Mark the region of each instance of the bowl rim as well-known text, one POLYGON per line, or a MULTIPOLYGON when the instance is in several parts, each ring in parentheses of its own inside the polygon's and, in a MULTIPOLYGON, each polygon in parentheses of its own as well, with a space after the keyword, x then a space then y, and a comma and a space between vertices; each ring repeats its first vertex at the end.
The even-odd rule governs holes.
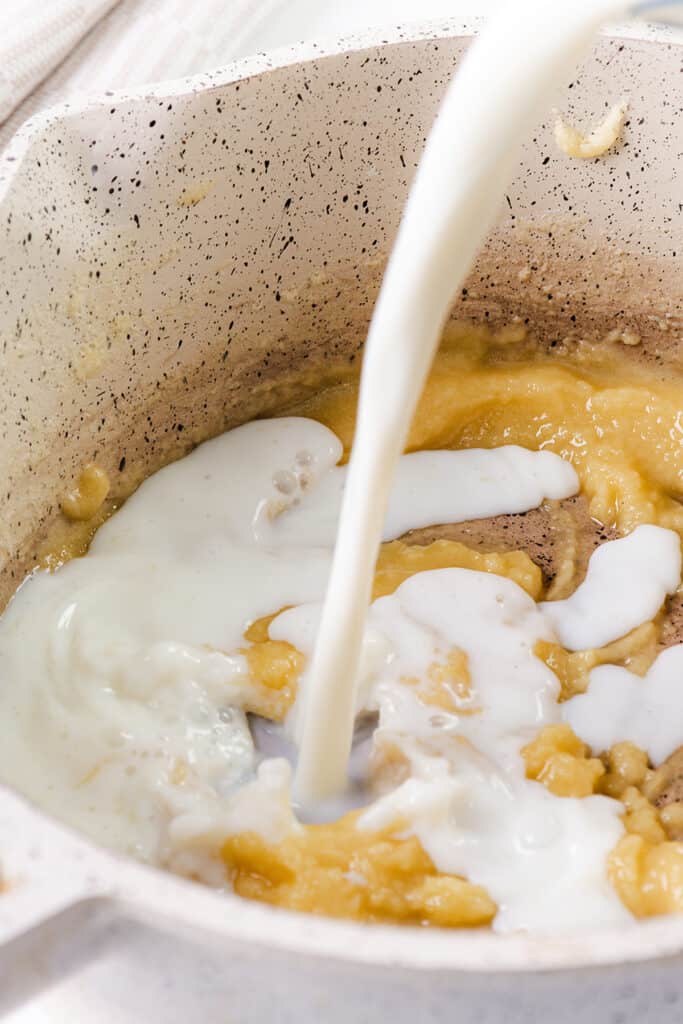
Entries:
POLYGON ((498 934, 488 929, 446 929, 362 923, 306 914, 243 899, 233 893, 213 890, 198 883, 104 852, 109 864, 108 876, 118 880, 104 897, 112 912, 128 920, 145 922, 177 934, 179 927, 191 934, 200 930, 209 941, 231 940, 284 953, 404 970, 498 974, 528 972, 541 973, 613 966, 677 956, 683 947, 683 916, 669 915, 615 927, 566 933, 498 934))
MULTIPOLYGON (((114 914, 196 934, 198 929, 213 940, 235 940, 290 954, 333 959, 357 964, 437 972, 515 973, 584 968, 648 961, 679 954, 683 946, 683 917, 670 915, 624 926, 572 933, 499 935, 489 930, 421 929, 419 941, 414 927, 365 924, 298 913, 245 900, 231 893, 219 892, 100 849, 79 837, 77 841, 95 867, 100 884, 91 888, 87 901, 97 905, 106 904, 114 914)), ((472 37, 485 19, 474 18, 420 21, 389 28, 378 28, 332 40, 304 42, 236 60, 213 71, 138 87, 79 97, 39 112, 21 126, 0 158, 0 205, 9 200, 16 175, 32 143, 54 124, 115 103, 185 96, 218 88, 287 67, 367 49, 406 43, 472 37)), ((600 33, 603 37, 635 40, 670 46, 683 46, 683 32, 658 25, 627 23, 600 33)), ((49 816, 33 808, 31 814, 36 830, 50 828, 75 836, 49 816)))
MULTIPOLYGON (((486 17, 474 15, 464 18, 415 20, 388 27, 381 26, 343 36, 301 42, 253 54, 227 63, 209 71, 139 86, 88 94, 78 94, 68 100, 39 111, 24 121, 0 155, 0 207, 7 198, 14 178, 31 144, 54 124, 117 103, 185 96, 226 86, 295 65, 373 48, 441 39, 472 38, 486 21, 486 17)), ((610 26, 598 33, 598 37, 636 40, 667 45, 683 45, 683 29, 645 22, 633 21, 610 26)))

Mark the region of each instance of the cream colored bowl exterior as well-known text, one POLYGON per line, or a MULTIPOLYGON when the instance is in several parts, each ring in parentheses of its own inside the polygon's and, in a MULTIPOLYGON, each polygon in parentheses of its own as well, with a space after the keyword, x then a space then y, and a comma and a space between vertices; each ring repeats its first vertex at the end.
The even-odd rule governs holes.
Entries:
MULTIPOLYGON (((37 537, 55 512, 59 496, 86 459, 106 465, 118 492, 205 436, 270 408, 293 370, 310 367, 312 375, 357 353, 410 180, 439 98, 471 35, 472 26, 443 25, 322 48, 311 46, 242 63, 217 73, 51 112, 26 127, 0 166, 0 342, 4 385, 0 405, 0 558, 4 593, 9 594, 33 559, 37 537)), ((139 1022, 401 1022, 666 1022, 683 1014, 683 919, 659 919, 624 931, 544 939, 361 926, 294 915, 209 891, 96 850, 7 792, 0 792, 0 858, 6 890, 0 897, 0 1008, 11 1022, 66 1021, 139 1022)), ((498 323, 525 320, 544 342, 602 336, 617 325, 641 333, 649 359, 682 341, 682 46, 672 35, 643 29, 600 40, 587 64, 554 102, 573 119, 589 125, 623 95, 630 99, 629 122, 619 149, 598 161, 572 162, 554 148, 550 114, 525 143, 522 165, 501 209, 501 218, 453 314, 498 323)))

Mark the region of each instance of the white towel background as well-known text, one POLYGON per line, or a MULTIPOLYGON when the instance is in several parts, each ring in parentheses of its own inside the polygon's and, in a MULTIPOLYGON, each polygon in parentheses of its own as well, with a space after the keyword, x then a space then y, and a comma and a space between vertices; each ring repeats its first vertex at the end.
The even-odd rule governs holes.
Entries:
POLYGON ((213 69, 242 56, 307 39, 331 38, 381 24, 396 24, 418 19, 465 16, 489 11, 497 0, 258 0, 0 0, 0 151, 22 122, 38 110, 81 94, 135 86, 213 69))

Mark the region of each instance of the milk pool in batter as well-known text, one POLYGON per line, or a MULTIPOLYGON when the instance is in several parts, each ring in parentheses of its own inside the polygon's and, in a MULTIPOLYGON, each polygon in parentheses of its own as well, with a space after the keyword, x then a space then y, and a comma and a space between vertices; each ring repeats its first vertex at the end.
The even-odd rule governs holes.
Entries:
POLYGON ((367 920, 547 931, 622 922, 683 907, 683 805, 677 799, 677 752, 683 734, 683 645, 674 644, 680 569, 683 387, 672 374, 652 373, 608 344, 564 357, 542 355, 474 330, 447 337, 428 382, 394 486, 365 634, 358 714, 377 714, 369 768, 370 804, 328 825, 301 825, 290 797, 290 766, 279 759, 257 761, 246 716, 251 711, 284 723, 293 743, 331 557, 354 415, 357 382, 349 374, 278 418, 250 423, 210 441, 153 476, 96 532, 87 554, 27 579, 0 620, 0 775, 41 806, 106 846, 241 894, 291 908, 367 920), (556 538, 553 566, 528 528, 534 516, 556 538))

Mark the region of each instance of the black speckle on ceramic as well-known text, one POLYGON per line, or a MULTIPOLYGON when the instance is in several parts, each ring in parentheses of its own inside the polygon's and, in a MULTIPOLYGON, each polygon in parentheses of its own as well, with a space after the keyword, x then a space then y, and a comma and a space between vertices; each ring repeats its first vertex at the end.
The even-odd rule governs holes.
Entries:
MULTIPOLYGON (((26 544, 84 460, 101 461, 122 488, 207 435, 271 407, 274 384, 295 365, 314 368, 354 358, 361 346, 388 248, 437 103, 468 41, 458 36, 371 47, 271 69, 233 80, 209 75, 147 95, 119 96, 40 120, 0 166, 1 289, 0 320, 4 388, 0 416, 4 492, 0 544, 10 586, 26 563, 26 544)), ((521 167, 503 202, 500 222, 456 305, 455 314, 493 322, 519 315, 547 337, 584 336, 611 321, 646 332, 649 324, 673 325, 680 314, 680 286, 676 268, 681 242, 681 49, 637 40, 603 39, 589 62, 555 101, 569 119, 590 126, 622 95, 631 102, 621 145, 600 160, 573 161, 555 149, 549 117, 525 143, 521 167)))

